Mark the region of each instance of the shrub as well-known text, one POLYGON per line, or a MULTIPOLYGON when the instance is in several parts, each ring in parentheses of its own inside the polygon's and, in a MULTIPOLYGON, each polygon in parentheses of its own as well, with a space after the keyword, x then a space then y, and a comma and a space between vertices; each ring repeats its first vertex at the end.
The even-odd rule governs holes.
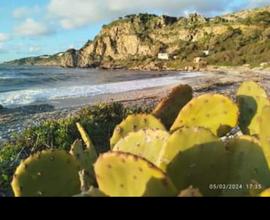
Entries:
POLYGON ((11 140, 5 143, 0 148, 0 196, 7 196, 11 195, 10 186, 11 177, 21 160, 26 158, 31 154, 45 149, 52 148, 68 150, 73 142, 80 137, 80 135, 76 127, 76 122, 80 122, 91 136, 93 142, 96 147, 98 152, 103 152, 109 150, 109 140, 116 125, 120 123, 128 114, 144 112, 148 112, 152 109, 145 108, 131 107, 125 108, 121 103, 113 103, 111 104, 102 104, 84 108, 81 110, 74 116, 59 120, 50 120, 44 121, 41 125, 29 128, 19 134, 14 134, 11 140))

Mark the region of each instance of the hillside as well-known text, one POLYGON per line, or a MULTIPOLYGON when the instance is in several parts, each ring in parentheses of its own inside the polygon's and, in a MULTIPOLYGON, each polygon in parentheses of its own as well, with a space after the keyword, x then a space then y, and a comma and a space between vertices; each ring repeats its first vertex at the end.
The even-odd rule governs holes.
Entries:
POLYGON ((194 58, 201 57, 202 64, 237 66, 247 64, 253 66, 264 65, 268 65, 270 61, 269 55, 270 51, 270 7, 265 7, 225 15, 220 17, 207 18, 197 14, 191 14, 186 17, 180 17, 158 16, 150 14, 129 15, 104 26, 99 34, 93 40, 89 40, 80 50, 71 50, 51 56, 45 56, 21 59, 9 62, 6 64, 19 65, 53 65, 67 67, 90 67, 113 68, 144 69, 158 70, 161 69, 183 69, 184 67, 194 65, 194 58))

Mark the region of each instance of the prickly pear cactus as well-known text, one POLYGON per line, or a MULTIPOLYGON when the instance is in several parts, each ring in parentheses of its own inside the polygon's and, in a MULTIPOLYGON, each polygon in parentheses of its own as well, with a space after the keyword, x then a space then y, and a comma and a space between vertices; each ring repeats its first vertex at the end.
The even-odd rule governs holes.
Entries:
POLYGON ((157 129, 166 130, 166 129, 159 119, 150 114, 133 114, 135 115, 130 115, 118 125, 116 127, 110 140, 111 148, 113 148, 116 143, 122 138, 126 136, 129 132, 135 132, 141 129, 146 129, 148 128, 153 129, 157 129))
POLYGON ((188 85, 180 85, 176 87, 168 94, 168 96, 163 99, 156 107, 153 111, 152 114, 158 118, 160 118, 163 123, 166 127, 168 129, 171 127, 181 109, 191 100, 193 96, 193 92, 191 87, 188 85))
POLYGON ((267 161, 268 162, 269 170, 270 168, 270 131, 269 127, 270 119, 270 106, 265 106, 259 119, 259 123, 260 129, 259 134, 261 145, 267 161))
POLYGON ((218 136, 222 136, 229 132, 231 129, 237 125, 238 117, 238 109, 236 104, 227 97, 222 95, 216 94, 205 94, 191 100, 180 112, 177 118, 172 126, 170 130, 173 131, 180 127, 185 126, 204 127, 210 129, 214 134, 218 136))
POLYGON ((142 158, 128 153, 118 152, 109 152, 100 156, 95 164, 95 171, 98 184, 100 190, 104 193, 109 196, 131 196, 135 197, 142 196, 176 196, 177 192, 171 182, 166 176, 163 172, 154 165, 146 160, 142 158))
POLYGON ((97 159, 95 154, 93 155, 90 149, 84 149, 83 145, 81 140, 76 140, 72 145, 70 150, 70 154, 79 162, 81 170, 84 170, 84 175, 87 180, 88 184, 92 185, 96 183, 94 174, 94 170, 93 165, 96 160, 97 159))
POLYGON ((191 185, 200 190, 204 196, 220 195, 221 190, 212 190, 209 188, 210 184, 215 184, 224 183, 227 178, 227 170, 226 152, 225 147, 221 141, 209 130, 204 128, 184 127, 176 131, 170 136, 161 153, 160 158, 160 167, 165 171, 179 191, 182 191, 191 185))
POLYGON ((86 146, 87 150, 90 152, 91 156, 92 157, 96 159, 97 159, 97 153, 95 148, 89 136, 83 127, 80 123, 76 123, 76 125, 86 146))
POLYGON ((20 164, 17 168, 15 173, 13 177, 12 186, 13 191, 16 197, 24 196, 71 196, 80 193, 80 181, 78 172, 80 168, 77 162, 71 155, 64 151, 60 150, 47 150, 33 155, 28 158, 20 164))
POLYGON ((118 151, 130 153, 140 156, 146 159, 155 164, 157 164, 157 162, 159 158, 160 152, 163 146, 167 141, 169 137, 169 133, 163 130, 144 129, 146 130, 141 130, 136 132, 132 132, 128 134, 125 138, 122 139, 114 146, 113 151, 118 151))
POLYGON ((228 153, 228 158, 229 164, 228 168, 230 172, 226 184, 228 186, 233 186, 223 190, 223 195, 236 196, 248 196, 256 193, 256 191, 260 191, 266 186, 270 186, 270 174, 267 163, 259 142, 256 138, 248 136, 242 136, 237 138, 230 140, 226 147, 228 153))
POLYGON ((265 190, 260 194, 260 197, 270 197, 270 188, 265 190))
POLYGON ((237 101, 239 106, 240 112, 239 125, 241 129, 244 134, 255 135, 259 134, 259 118, 261 114, 263 109, 266 105, 270 105, 270 103, 267 97, 267 95, 265 91, 261 86, 254 82, 250 81, 246 82, 244 82, 240 87, 237 92, 237 101))

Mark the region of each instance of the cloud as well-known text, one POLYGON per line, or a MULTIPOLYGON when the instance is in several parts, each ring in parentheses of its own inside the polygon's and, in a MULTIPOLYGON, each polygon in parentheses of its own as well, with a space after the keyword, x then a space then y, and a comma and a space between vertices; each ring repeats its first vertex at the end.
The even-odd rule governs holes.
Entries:
POLYGON ((41 47, 36 45, 33 45, 29 47, 28 51, 31 53, 36 53, 41 51, 43 49, 41 47))
POLYGON ((36 21, 33 19, 29 18, 25 20, 20 26, 15 28, 15 33, 20 36, 31 37, 47 35, 52 33, 52 30, 43 23, 41 22, 36 21))
POLYGON ((40 6, 37 5, 33 7, 21 7, 17 8, 12 12, 12 16, 15 18, 19 19, 20 18, 24 18, 28 16, 30 15, 28 14, 34 15, 32 14, 37 14, 41 12, 41 10, 40 6))
POLYGON ((75 0, 77 1, 69 0, 51 0, 48 6, 48 11, 51 16, 59 19, 59 21, 62 27, 66 29, 70 29, 83 26, 92 22, 97 21, 103 18, 105 18, 104 17, 103 13, 99 13, 102 11, 106 12, 106 0, 99 1, 89 0, 75 0))
POLYGON ((2 43, 8 41, 10 38, 8 34, 4 33, 0 33, 0 43, 2 43))
POLYGON ((211 16, 248 7, 255 7, 264 5, 268 3, 269 5, 269 0, 220 0, 218 1, 208 0, 134 0, 77 0, 50 0, 47 8, 49 15, 57 19, 61 26, 66 29, 72 29, 88 25, 95 22, 113 19, 124 15, 142 12, 165 14, 176 16, 184 15, 186 11, 195 11, 211 16))
POLYGON ((268 0, 249 0, 248 3, 248 7, 259 7, 263 6, 270 5, 270 1, 268 0))

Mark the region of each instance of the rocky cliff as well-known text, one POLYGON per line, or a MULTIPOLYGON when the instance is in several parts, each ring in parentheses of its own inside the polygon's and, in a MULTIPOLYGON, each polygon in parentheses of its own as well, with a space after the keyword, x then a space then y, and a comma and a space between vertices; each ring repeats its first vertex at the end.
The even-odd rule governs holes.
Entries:
POLYGON ((148 69, 180 69, 194 62, 194 58, 201 57, 206 63, 218 65, 241 65, 246 64, 253 65, 257 65, 270 62, 269 54, 270 50, 270 7, 264 7, 264 8, 249 10, 226 15, 221 17, 207 18, 197 14, 192 14, 186 17, 179 17, 159 16, 148 14, 130 15, 103 26, 102 30, 92 41, 88 41, 80 50, 71 50, 51 56, 44 56, 32 58, 27 58, 10 62, 10 64, 51 65, 56 65, 66 67, 90 67, 113 68, 148 69), (165 54, 167 58, 161 59, 157 56, 161 53, 165 54))

